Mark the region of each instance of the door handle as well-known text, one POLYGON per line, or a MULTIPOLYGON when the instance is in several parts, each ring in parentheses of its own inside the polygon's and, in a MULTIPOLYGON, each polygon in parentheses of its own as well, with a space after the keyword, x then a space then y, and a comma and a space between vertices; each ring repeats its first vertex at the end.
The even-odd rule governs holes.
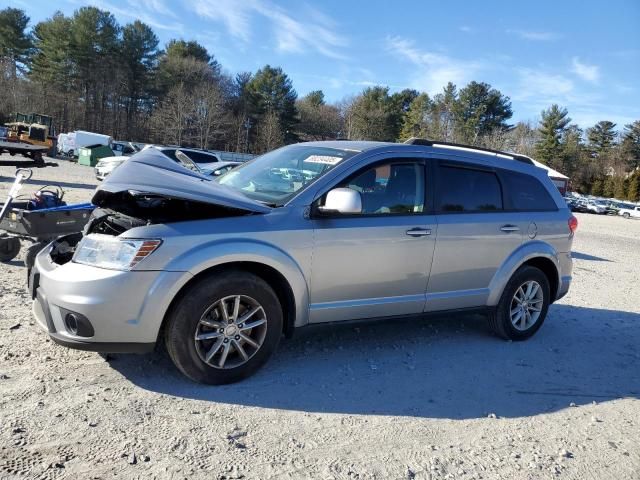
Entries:
POLYGON ((505 225, 500 228, 500 230, 503 232, 509 233, 512 232, 517 232, 520 230, 519 227, 518 227, 514 225, 505 225))
POLYGON ((420 228, 416 227, 406 231, 406 234, 410 236, 417 237, 426 236, 431 235, 431 229, 425 228, 420 228))

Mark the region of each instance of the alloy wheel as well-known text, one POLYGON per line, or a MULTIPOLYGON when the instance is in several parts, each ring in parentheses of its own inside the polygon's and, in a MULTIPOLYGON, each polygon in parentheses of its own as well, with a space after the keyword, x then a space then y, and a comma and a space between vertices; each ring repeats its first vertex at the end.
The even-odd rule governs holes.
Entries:
POLYGON ((210 366, 219 369, 229 369, 239 367, 251 359, 258 351, 265 340, 267 329, 267 320, 264 308, 254 299, 245 295, 233 295, 219 299, 207 308, 197 324, 194 338, 196 351, 201 360, 210 366))
POLYGON ((535 325, 541 315, 544 299, 543 290, 538 282, 531 280, 521 285, 516 291, 512 299, 510 307, 510 316, 511 322, 514 328, 520 331, 525 331, 535 325))

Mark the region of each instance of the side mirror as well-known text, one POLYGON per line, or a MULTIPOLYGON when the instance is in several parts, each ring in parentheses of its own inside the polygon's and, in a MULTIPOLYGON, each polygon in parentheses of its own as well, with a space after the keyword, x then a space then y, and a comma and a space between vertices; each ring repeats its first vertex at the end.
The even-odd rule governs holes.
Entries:
POLYGON ((362 203, 360 193, 350 188, 336 188, 329 191, 326 196, 325 204, 322 206, 318 206, 318 211, 322 214, 340 213, 341 214, 357 214, 362 212, 362 203))

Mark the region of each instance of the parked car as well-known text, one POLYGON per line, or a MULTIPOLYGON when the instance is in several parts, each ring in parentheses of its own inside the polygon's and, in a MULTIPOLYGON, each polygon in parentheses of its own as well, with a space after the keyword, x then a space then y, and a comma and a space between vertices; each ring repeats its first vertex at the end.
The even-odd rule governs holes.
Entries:
POLYGON ((572 212, 586 213, 590 212, 589 211, 587 207, 587 202, 584 200, 577 199, 573 199, 566 203, 572 212))
POLYGON ((173 146, 149 145, 145 149, 149 148, 156 149, 178 163, 175 152, 179 150, 186 154, 194 163, 196 163, 201 170, 206 170, 211 171, 215 170, 216 166, 220 161, 219 157, 215 154, 203 150, 173 146))
POLYGON ((618 213, 620 215, 627 219, 632 218, 640 218, 640 206, 636 205, 631 208, 621 208, 618 213))
POLYGON ((111 157, 107 157, 100 159, 94 168, 95 177, 99 180, 103 180, 119 166, 123 164, 129 157, 127 156, 113 156, 111 157))
POLYGON ((202 169, 203 173, 214 176, 219 176, 224 174, 242 164, 242 162, 234 161, 223 161, 213 164, 215 168, 211 169, 204 168, 202 169))
POLYGON ((591 200, 587 200, 585 206, 588 214, 589 213, 602 214, 606 214, 607 212, 607 205, 606 205, 600 201, 591 200))
POLYGON ((529 339, 543 325, 550 304, 567 294, 572 276, 571 248, 577 221, 544 170, 531 165, 531 159, 513 154, 413 139, 407 144, 343 141, 302 143, 283 147, 248 162, 215 179, 184 167, 151 148, 128 159, 98 187, 91 202, 98 206, 83 233, 59 238, 38 254, 28 276, 35 318, 55 342, 67 347, 106 352, 144 352, 163 342, 177 368, 192 380, 213 384, 231 383, 252 374, 268 360, 281 338, 306 325, 466 310, 486 312, 491 330, 507 340, 529 339))
POLYGON ((113 151, 115 156, 121 156, 123 155, 128 156, 132 155, 136 153, 140 150, 133 142, 114 141, 111 147, 113 151))

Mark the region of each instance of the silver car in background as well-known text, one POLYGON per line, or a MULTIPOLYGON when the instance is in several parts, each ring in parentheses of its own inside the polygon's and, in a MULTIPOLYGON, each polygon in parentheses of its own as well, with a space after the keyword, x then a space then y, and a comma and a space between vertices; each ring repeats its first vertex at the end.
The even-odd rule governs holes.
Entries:
POLYGON ((56 343, 73 348, 109 352, 144 352, 163 342, 178 369, 195 381, 216 384, 234 382, 255 372, 271 356, 282 336, 307 325, 362 319, 392 318, 455 311, 486 311, 492 331, 508 340, 525 340, 542 326, 550 304, 566 294, 572 278, 571 246, 577 222, 544 170, 535 167, 527 156, 414 139, 404 144, 344 141, 303 143, 284 147, 252 160, 215 179, 184 167, 151 148, 139 153, 117 168, 96 191, 92 201, 97 207, 84 233, 58 238, 38 255, 28 277, 35 318, 56 343))

